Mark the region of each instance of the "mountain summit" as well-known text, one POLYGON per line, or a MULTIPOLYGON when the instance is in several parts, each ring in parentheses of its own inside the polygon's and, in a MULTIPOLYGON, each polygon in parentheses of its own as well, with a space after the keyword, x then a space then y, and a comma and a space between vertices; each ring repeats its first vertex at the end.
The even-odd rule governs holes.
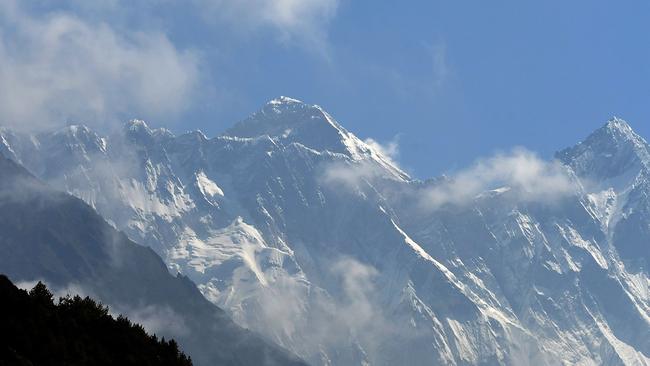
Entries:
POLYGON ((333 141, 325 141, 328 137, 333 138, 327 131, 334 133, 333 137, 336 141, 343 129, 337 122, 320 107, 316 105, 309 105, 297 99, 282 96, 266 103, 261 109, 237 124, 225 132, 225 135, 243 137, 256 137, 266 135, 272 137, 284 137, 295 136, 299 132, 308 132, 312 137, 318 132, 329 134, 320 140, 313 141, 308 146, 318 147, 322 145, 333 149, 330 145, 333 141))
POLYGON ((257 112, 226 131, 223 135, 235 137, 253 138, 267 136, 284 145, 297 143, 317 151, 344 154, 357 161, 369 159, 390 170, 394 176, 400 179, 409 179, 408 175, 393 163, 390 158, 386 156, 380 151, 370 146, 340 125, 333 117, 320 106, 307 104, 297 99, 282 96, 268 102, 257 112))
POLYGON ((614 117, 584 140, 584 141, 572 147, 561 151, 555 156, 560 160, 571 167, 580 176, 595 180, 612 179, 628 173, 634 174, 640 170, 650 168, 650 149, 647 143, 642 137, 635 133, 628 123, 621 119, 614 117))

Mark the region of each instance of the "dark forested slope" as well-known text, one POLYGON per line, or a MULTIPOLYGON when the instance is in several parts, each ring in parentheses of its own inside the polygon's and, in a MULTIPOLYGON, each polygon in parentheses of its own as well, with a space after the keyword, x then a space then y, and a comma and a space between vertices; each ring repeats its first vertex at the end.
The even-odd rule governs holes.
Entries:
POLYGON ((170 365, 187 366, 192 365, 191 360, 180 351, 174 340, 166 341, 146 333, 142 327, 121 316, 116 319, 109 315, 108 308, 88 297, 83 298, 78 296, 61 298, 56 303, 46 286, 39 282, 29 293, 14 286, 6 276, 0 274, 0 365, 135 365, 170 365))

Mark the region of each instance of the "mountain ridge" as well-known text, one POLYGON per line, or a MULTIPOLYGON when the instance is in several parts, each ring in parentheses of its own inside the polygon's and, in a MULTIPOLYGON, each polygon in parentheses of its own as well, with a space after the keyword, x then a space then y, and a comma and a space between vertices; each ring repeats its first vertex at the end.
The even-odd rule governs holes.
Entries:
MULTIPOLYGON (((170 269, 184 273, 197 283, 204 296, 228 311, 239 324, 256 329, 314 364, 504 364, 537 363, 648 364, 650 345, 642 341, 648 333, 647 269, 633 257, 644 258, 647 245, 645 226, 650 216, 642 199, 645 189, 641 184, 623 194, 604 179, 601 187, 585 191, 573 180, 567 180, 575 194, 565 195, 553 206, 537 200, 518 200, 516 190, 487 194, 479 200, 460 201, 434 209, 421 210, 419 203, 428 201, 427 191, 435 186, 400 174, 385 156, 362 150, 364 142, 355 137, 352 141, 358 155, 351 153, 340 131, 322 136, 298 129, 284 136, 283 123, 332 128, 321 112, 292 99, 267 105, 274 120, 261 120, 253 113, 253 124, 280 122, 281 128, 254 138, 223 135, 209 139, 199 132, 154 140, 108 140, 106 153, 84 156, 82 150, 66 150, 68 165, 52 161, 42 151, 14 146, 12 151, 23 151, 24 160, 58 167, 45 179, 93 204, 106 217, 133 238, 161 254, 170 269), (279 117, 272 109, 285 102, 298 110, 279 117)), ((598 173, 589 164, 566 168, 598 173)), ((577 173, 581 184, 586 175, 577 173)))

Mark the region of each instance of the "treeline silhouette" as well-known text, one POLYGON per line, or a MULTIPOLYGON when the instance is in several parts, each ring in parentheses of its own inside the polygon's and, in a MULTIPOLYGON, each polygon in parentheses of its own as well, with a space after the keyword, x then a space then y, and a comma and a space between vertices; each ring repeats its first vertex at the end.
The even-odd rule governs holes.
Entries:
POLYGON ((122 315, 116 319, 109 315, 108 308, 88 297, 83 298, 78 296, 61 298, 55 303, 52 293, 40 282, 29 292, 19 289, 4 275, 0 275, 0 366, 32 366, 63 365, 67 366, 88 365, 170 365, 187 366, 192 365, 191 359, 179 351, 178 345, 173 339, 167 340, 148 335, 141 325, 133 323, 122 315))

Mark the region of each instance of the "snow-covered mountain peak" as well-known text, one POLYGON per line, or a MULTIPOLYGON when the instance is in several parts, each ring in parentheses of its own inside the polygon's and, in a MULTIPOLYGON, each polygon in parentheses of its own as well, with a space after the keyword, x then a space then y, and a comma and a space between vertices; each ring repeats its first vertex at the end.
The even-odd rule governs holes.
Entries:
POLYGON ((642 170, 647 170, 650 166, 650 150, 646 141, 632 130, 629 124, 621 119, 614 117, 603 126, 595 131, 582 142, 570 148, 560 151, 556 157, 575 171, 578 176, 599 182, 605 181, 626 176, 633 178, 642 170))
MULTIPOLYGON (((51 152, 63 149, 71 149, 84 151, 84 154, 94 152, 105 152, 107 147, 106 140, 85 125, 69 125, 51 133, 51 136, 45 139, 52 141, 46 146, 51 152)), ((31 139, 35 142, 41 139, 43 135, 32 136, 31 139)))
POLYGON ((613 117, 600 129, 594 132, 593 136, 603 139, 608 140, 612 143, 620 147, 631 147, 639 157, 647 163, 649 158, 648 151, 648 144, 641 136, 637 134, 627 122, 617 117, 613 117))
POLYGON ((151 134, 152 131, 144 120, 132 119, 127 122, 124 126, 124 130, 127 132, 134 133, 138 133, 151 134))
POLYGON ((281 96, 279 97, 274 99, 268 102, 267 104, 275 105, 292 104, 304 104, 302 101, 297 99, 285 96, 281 96))
POLYGON ((307 104, 297 99, 282 96, 268 102, 258 111, 225 132, 224 136, 230 137, 249 138, 268 136, 273 140, 282 145, 287 146, 293 143, 298 143, 316 151, 343 154, 355 161, 370 160, 387 169, 392 175, 401 179, 409 179, 407 174, 400 170, 390 159, 377 149, 370 146, 340 125, 333 117, 320 106, 307 104))
POLYGON ((624 120, 615 116, 614 116, 606 123, 604 127, 613 133, 624 135, 628 137, 632 137, 635 133, 629 124, 624 120))
POLYGON ((225 135, 240 137, 256 137, 266 135, 277 138, 282 137, 286 138, 297 130, 316 129, 320 129, 324 131, 324 128, 336 130, 343 129, 321 108, 315 105, 310 105, 296 99, 282 96, 268 102, 258 111, 226 131, 225 135))
POLYGON ((150 143, 165 138, 173 138, 174 134, 167 129, 163 128, 151 129, 145 121, 137 119, 132 119, 124 124, 122 131, 123 135, 126 136, 132 140, 142 143, 150 143))

